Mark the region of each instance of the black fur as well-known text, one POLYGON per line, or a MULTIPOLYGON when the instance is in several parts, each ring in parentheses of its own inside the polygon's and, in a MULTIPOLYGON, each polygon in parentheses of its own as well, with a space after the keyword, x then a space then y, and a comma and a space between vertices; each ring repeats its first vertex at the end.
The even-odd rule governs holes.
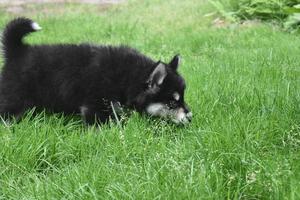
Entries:
MULTIPOLYGON (((175 91, 180 91, 183 98, 185 84, 183 79, 176 71, 176 58, 176 56, 170 64, 165 64, 167 71, 167 75, 162 85, 158 87, 155 79, 159 74, 154 76, 149 80, 151 74, 159 63, 143 55, 134 49, 124 46, 115 47, 111 46, 99 46, 87 44, 31 45, 24 44, 21 39, 26 35, 35 31, 32 27, 33 20, 25 18, 19 18, 10 22, 5 28, 2 39, 4 60, 0 83, 0 115, 3 117, 12 116, 16 117, 21 116, 24 111, 33 107, 51 110, 55 112, 74 113, 81 113, 88 124, 96 121, 105 122, 112 113, 110 102, 120 102, 123 106, 143 112, 148 104, 155 101, 166 102, 171 98, 168 95, 175 91), (84 109, 80 111, 83 105, 84 109)), ((177 104, 185 105, 183 99, 177 104)))

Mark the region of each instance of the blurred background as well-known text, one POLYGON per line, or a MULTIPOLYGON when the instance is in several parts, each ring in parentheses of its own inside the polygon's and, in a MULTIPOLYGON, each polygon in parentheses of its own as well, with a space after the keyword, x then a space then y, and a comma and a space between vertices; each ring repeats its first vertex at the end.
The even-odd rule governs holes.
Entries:
POLYGON ((37 12, 51 13, 54 9, 56 12, 63 9, 66 5, 83 4, 93 5, 97 7, 103 8, 107 8, 111 5, 117 4, 126 1, 124 0, 0 0, 0 10, 8 14, 18 15, 25 14, 35 14, 31 12, 37 12))
MULTIPOLYGON (((213 24, 217 26, 224 26, 224 24, 230 24, 238 22, 247 22, 250 20, 266 21, 278 24, 288 31, 298 31, 300 20, 300 0, 199 0, 199 4, 205 2, 213 7, 212 13, 207 13, 207 15, 213 17, 213 24)), ((86 5, 93 6, 101 10, 106 9, 112 5, 121 3, 127 0, 0 0, 0 11, 8 14, 19 15, 35 14, 40 13, 46 14, 53 13, 54 9, 56 13, 63 12, 66 5, 86 5)), ((184 2, 190 3, 188 0, 184 2)), ((170 5, 173 2, 170 0, 170 5)))

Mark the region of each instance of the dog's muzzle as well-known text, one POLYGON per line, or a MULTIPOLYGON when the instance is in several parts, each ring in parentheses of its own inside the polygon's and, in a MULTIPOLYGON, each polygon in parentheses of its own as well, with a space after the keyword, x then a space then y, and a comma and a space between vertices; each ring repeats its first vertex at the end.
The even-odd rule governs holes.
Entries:
POLYGON ((175 116, 175 117, 171 120, 177 124, 186 124, 192 121, 192 112, 188 111, 187 113, 186 110, 184 108, 180 108, 178 109, 177 109, 175 116))
POLYGON ((152 116, 156 116, 160 117, 167 118, 171 119, 174 123, 179 124, 186 124, 192 121, 192 112, 189 111, 186 107, 182 107, 171 109, 166 105, 162 103, 153 103, 149 105, 148 105, 146 109, 147 113, 151 115, 152 116))

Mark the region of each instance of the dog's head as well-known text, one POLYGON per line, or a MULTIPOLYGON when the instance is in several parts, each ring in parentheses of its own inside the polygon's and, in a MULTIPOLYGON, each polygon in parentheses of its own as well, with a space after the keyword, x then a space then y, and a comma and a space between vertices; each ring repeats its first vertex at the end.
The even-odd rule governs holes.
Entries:
POLYGON ((177 55, 172 59, 170 63, 164 63, 159 61, 148 76, 146 83, 145 89, 143 93, 139 95, 139 102, 143 104, 143 111, 147 113, 152 116, 156 116, 170 119, 174 122, 178 124, 185 124, 191 121, 192 117, 192 113, 189 109, 184 100, 184 94, 186 85, 184 79, 178 74, 177 70, 180 64, 180 57, 177 55))

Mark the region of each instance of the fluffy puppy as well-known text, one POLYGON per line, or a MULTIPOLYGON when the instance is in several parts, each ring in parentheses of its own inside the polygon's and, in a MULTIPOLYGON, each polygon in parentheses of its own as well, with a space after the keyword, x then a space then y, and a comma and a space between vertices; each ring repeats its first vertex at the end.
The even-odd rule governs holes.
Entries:
POLYGON ((171 119, 176 123, 188 123, 191 119, 192 115, 184 101, 185 80, 177 72, 179 64, 179 56, 174 56, 170 63, 156 62, 140 53, 136 50, 125 46, 107 46, 84 44, 30 45, 26 44, 21 40, 29 33, 38 31, 42 28, 35 22, 27 18, 17 18, 8 23, 4 30, 2 39, 4 62, 0 82, 0 116, 5 117, 19 117, 25 111, 34 107, 49 110, 54 112, 77 113, 81 114, 86 123, 91 124, 98 122, 106 122, 112 114, 114 105, 120 105, 127 108, 134 109, 140 113, 147 113, 152 116, 158 116, 171 119))

